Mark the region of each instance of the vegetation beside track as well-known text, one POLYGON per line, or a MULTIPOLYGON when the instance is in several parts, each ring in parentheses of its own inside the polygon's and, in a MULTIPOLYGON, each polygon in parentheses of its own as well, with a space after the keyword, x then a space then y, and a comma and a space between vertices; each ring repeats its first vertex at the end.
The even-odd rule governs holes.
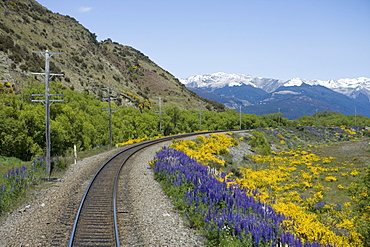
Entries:
MULTIPOLYGON (((238 141, 240 145, 236 146, 229 141, 217 141, 222 139, 211 136, 210 138, 200 137, 193 141, 178 141, 171 146, 196 159, 199 163, 217 170, 207 174, 217 179, 227 188, 244 189, 247 196, 253 197, 255 201, 262 202, 288 217, 281 227, 295 236, 291 239, 284 242, 282 236, 272 236, 268 239, 245 229, 242 224, 229 214, 223 216, 218 210, 238 203, 235 198, 230 201, 224 197, 209 198, 207 189, 199 194, 194 194, 190 201, 188 186, 193 190, 204 183, 198 179, 188 181, 188 177, 197 176, 193 174, 192 169, 182 168, 187 166, 180 154, 173 155, 161 153, 153 163, 154 168, 157 162, 161 169, 157 174, 157 179, 164 185, 164 189, 173 197, 176 206, 189 218, 191 226, 200 229, 204 228, 209 229, 204 233, 209 239, 208 245, 215 246, 221 244, 225 246, 270 246, 271 243, 295 246, 293 242, 298 241, 315 246, 368 246, 369 240, 370 186, 369 181, 370 167, 367 158, 370 154, 368 132, 363 128, 353 129, 343 126, 326 128, 270 128, 260 129, 259 134, 250 132, 243 135, 230 133, 229 137, 238 141), (242 162, 235 162, 227 150, 232 149, 240 149, 246 152, 246 144, 252 152, 245 155, 242 162), (188 170, 184 174, 176 169, 188 170), (167 160, 172 161, 167 165, 162 164, 167 160), (217 219, 209 216, 212 211, 217 219), (318 134, 325 132, 325 135, 318 134)), ((262 228, 260 232, 267 231, 267 228, 262 228)))

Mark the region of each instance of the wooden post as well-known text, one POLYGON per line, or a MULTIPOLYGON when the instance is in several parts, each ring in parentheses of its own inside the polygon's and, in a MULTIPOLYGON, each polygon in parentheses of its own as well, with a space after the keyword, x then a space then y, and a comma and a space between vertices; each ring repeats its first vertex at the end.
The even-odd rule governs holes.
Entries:
POLYGON ((74 164, 78 163, 77 162, 77 149, 75 144, 74 146, 74 164))

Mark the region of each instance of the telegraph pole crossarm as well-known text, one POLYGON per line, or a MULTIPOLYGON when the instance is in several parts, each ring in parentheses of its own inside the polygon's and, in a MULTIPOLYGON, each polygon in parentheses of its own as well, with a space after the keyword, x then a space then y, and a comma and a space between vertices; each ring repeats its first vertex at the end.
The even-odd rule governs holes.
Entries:
MULTIPOLYGON (((43 97, 47 95, 43 94, 32 94, 32 96, 37 97, 43 97)), ((49 94, 49 96, 64 96, 64 94, 49 94)), ((31 102, 45 102, 45 100, 31 100, 31 102)), ((65 100, 48 100, 51 102, 62 102, 65 100)))

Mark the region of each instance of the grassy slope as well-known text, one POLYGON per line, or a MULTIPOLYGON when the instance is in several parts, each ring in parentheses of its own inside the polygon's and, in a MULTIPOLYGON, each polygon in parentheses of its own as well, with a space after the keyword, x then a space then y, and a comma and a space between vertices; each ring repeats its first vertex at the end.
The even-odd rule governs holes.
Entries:
MULTIPOLYGON (((361 175, 364 175, 367 167, 369 166, 370 154, 369 138, 352 141, 347 141, 339 143, 334 144, 329 146, 319 147, 311 150, 316 154, 322 157, 326 157, 331 156, 337 158, 333 160, 329 167, 342 167, 342 163, 352 164, 350 167, 359 171, 361 175)), ((338 189, 336 186, 340 184, 347 187, 351 182, 355 182, 358 180, 358 176, 352 176, 350 175, 345 177, 341 176, 341 171, 336 172, 332 172, 332 175, 338 178, 338 181, 328 182, 323 186, 329 186, 333 189, 325 193, 325 199, 329 202, 335 203, 333 202, 341 203, 350 201, 350 199, 347 191, 338 189)))

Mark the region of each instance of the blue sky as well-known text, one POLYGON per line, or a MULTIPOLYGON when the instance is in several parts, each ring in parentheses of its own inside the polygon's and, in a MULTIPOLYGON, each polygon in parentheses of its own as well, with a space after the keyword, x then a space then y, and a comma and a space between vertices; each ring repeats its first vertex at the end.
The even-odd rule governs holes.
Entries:
POLYGON ((295 77, 324 80, 345 78, 370 77, 370 0, 104 0, 38 0, 39 3, 54 12, 73 17, 98 37, 98 41, 109 38, 121 44, 131 46, 139 50, 164 69, 180 79, 195 75, 222 72, 288 80, 295 77))

